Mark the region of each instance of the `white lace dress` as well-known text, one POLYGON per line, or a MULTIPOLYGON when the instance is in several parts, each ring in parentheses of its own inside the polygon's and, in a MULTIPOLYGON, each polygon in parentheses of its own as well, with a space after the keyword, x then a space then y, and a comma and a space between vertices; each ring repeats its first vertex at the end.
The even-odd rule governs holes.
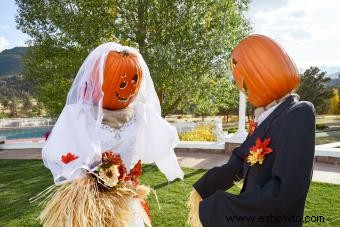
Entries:
MULTIPOLYGON (((139 160, 138 154, 135 148, 135 143, 137 135, 136 117, 132 115, 132 118, 120 128, 116 129, 104 124, 101 125, 100 135, 101 141, 102 152, 109 151, 109 150, 120 155, 126 167, 128 172, 139 160)), ((131 208, 134 212, 134 216, 128 226, 131 227, 144 227, 145 219, 148 218, 146 213, 144 209, 141 205, 137 198, 131 201, 131 208)))
POLYGON ((101 126, 101 130, 99 131, 101 140, 101 146, 102 152, 109 151, 120 154, 123 161, 128 170, 134 167, 134 166, 140 159, 138 153, 135 149, 135 144, 137 136, 137 132, 136 117, 132 115, 131 119, 120 128, 119 129, 111 128, 110 126, 102 124, 101 126))

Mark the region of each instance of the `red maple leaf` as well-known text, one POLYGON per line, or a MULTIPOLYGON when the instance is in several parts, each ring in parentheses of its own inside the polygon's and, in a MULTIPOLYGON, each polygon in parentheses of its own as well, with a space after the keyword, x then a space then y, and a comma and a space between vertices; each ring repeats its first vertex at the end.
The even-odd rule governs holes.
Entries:
POLYGON ((72 161, 78 158, 79 158, 79 157, 69 152, 65 155, 62 155, 61 157, 61 161, 65 164, 67 164, 72 161))
POLYGON ((255 130, 257 126, 257 124, 254 120, 250 119, 248 122, 248 131, 249 135, 252 135, 255 130))
POLYGON ((273 151, 269 146, 271 139, 271 138, 264 139, 263 141, 259 138, 257 138, 257 139, 254 146, 250 149, 253 151, 255 151, 259 149, 261 150, 261 155, 263 156, 267 154, 272 153, 273 151))

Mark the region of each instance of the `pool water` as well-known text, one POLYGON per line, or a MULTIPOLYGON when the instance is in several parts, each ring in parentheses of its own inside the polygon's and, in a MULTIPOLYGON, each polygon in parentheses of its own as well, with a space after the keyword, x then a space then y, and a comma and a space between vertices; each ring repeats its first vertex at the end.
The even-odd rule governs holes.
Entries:
POLYGON ((8 140, 11 139, 15 139, 34 138, 41 138, 45 137, 45 134, 53 128, 49 126, 50 127, 34 127, 22 128, 4 129, 0 129, 0 138, 8 140))

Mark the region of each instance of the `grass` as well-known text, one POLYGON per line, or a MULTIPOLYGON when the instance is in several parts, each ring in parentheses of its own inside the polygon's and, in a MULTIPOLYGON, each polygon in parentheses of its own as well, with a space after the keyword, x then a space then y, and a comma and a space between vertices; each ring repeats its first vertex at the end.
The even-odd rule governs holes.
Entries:
MULTIPOLYGON (((52 184, 52 179, 49 171, 45 168, 40 160, 0 160, 0 226, 40 226, 36 218, 40 212, 41 208, 33 204, 29 204, 28 199, 35 195, 47 187, 52 184)), ((185 204, 187 196, 191 189, 191 185, 204 173, 204 170, 184 169, 185 173, 185 177, 184 181, 176 181, 172 183, 168 183, 162 174, 158 171, 156 167, 151 165, 147 165, 143 167, 144 174, 141 178, 142 183, 152 186, 157 192, 161 208, 159 211, 154 196, 151 195, 149 201, 153 222, 153 226, 185 226, 185 222, 187 214, 185 204)), ((307 224, 304 226, 340 226, 340 186, 328 184, 313 183, 306 202, 305 215, 324 215, 326 223, 307 224)), ((236 187, 230 191, 237 194, 236 187)))
POLYGON ((339 142, 340 140, 340 136, 329 136, 325 137, 316 137, 316 145, 326 144, 330 143, 339 142))

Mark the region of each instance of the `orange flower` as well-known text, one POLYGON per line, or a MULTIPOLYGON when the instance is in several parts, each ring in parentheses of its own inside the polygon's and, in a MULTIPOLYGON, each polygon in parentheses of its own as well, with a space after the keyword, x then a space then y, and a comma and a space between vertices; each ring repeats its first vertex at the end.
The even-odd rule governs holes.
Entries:
POLYGON ((65 164, 67 164, 72 161, 80 157, 76 156, 73 154, 69 152, 65 155, 62 155, 61 157, 61 161, 65 164))
POLYGON ((257 126, 257 121, 256 123, 253 119, 249 119, 251 120, 248 120, 248 131, 249 135, 252 135, 255 130, 257 126))
POLYGON ((135 166, 131 169, 129 174, 127 176, 127 180, 131 180, 134 184, 134 185, 138 185, 139 184, 138 177, 139 179, 139 175, 140 177, 142 173, 142 167, 140 159, 135 166))
MULTIPOLYGON (((135 187, 139 184, 138 178, 141 176, 142 172, 142 165, 140 160, 138 161, 134 167, 130 170, 129 174, 127 174, 127 170, 119 154, 114 153, 111 151, 107 151, 103 153, 102 154, 102 163, 98 168, 100 173, 105 174, 106 174, 106 170, 111 168, 113 166, 117 167, 118 175, 115 171, 115 176, 117 175, 118 177, 118 181, 131 181, 135 187)), ((106 177, 100 177, 105 181, 106 177)), ((109 174, 113 173, 112 171, 108 171, 109 174)), ((112 187, 113 184, 112 184, 107 186, 112 187)))
POLYGON ((123 162, 119 154, 114 153, 110 151, 107 151, 102 154, 102 162, 104 163, 108 163, 116 165, 120 165, 124 163, 123 162))
POLYGON ((119 154, 114 153, 110 151, 107 151, 102 154, 102 162, 106 164, 115 165, 119 166, 118 167, 118 170, 120 175, 119 176, 119 180, 123 180, 125 177, 127 172, 124 164, 122 159, 121 158, 119 154))
POLYGON ((273 151, 269 146, 271 139, 272 138, 268 138, 263 141, 262 140, 258 138, 256 141, 256 143, 250 150, 250 152, 248 156, 247 157, 247 162, 250 163, 250 167, 251 166, 257 163, 262 164, 266 155, 273 152, 273 151))

